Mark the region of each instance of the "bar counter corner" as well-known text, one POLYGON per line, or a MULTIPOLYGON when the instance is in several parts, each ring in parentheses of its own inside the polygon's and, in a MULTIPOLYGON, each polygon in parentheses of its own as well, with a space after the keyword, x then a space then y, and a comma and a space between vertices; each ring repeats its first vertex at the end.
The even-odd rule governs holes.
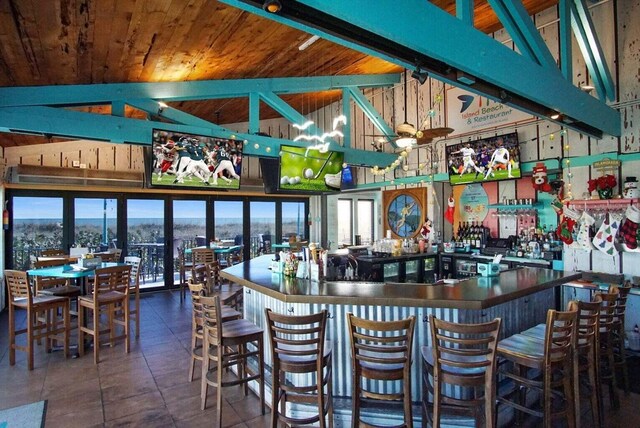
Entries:
MULTIPOLYGON (((499 317, 503 319, 501 337, 509 336, 545 321, 547 309, 556 307, 559 296, 557 292, 562 284, 580 278, 581 273, 556 271, 540 268, 522 267, 505 271, 494 277, 474 277, 452 284, 382 283, 348 281, 317 282, 303 279, 285 277, 281 274, 272 273, 269 269, 272 256, 266 255, 229 267, 221 272, 222 277, 245 287, 244 306, 245 318, 264 327, 264 309, 269 308, 282 314, 305 315, 327 309, 330 317, 327 327, 327 339, 334 341, 334 397, 349 397, 351 393, 351 368, 349 342, 349 334, 346 323, 346 314, 350 312, 359 317, 382 321, 406 318, 412 315, 417 319, 413 352, 412 379, 413 401, 421 399, 419 351, 421 346, 430 344, 428 321, 429 314, 451 322, 468 323, 484 322, 499 317)), ((270 365, 270 355, 265 362, 270 365)))

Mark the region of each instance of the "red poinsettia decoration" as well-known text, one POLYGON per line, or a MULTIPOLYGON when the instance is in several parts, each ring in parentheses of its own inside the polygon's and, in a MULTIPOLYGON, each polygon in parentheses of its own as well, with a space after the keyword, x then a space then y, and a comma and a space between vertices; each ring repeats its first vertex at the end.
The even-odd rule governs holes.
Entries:
POLYGON ((595 190, 606 190, 613 189, 617 184, 615 176, 610 174, 607 174, 596 179, 592 179, 588 181, 588 192, 592 192, 595 190))

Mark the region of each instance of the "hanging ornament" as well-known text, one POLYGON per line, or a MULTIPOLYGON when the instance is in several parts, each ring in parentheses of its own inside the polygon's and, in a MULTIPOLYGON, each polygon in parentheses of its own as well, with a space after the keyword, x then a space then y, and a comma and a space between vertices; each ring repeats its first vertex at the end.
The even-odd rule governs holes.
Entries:
POLYGON ((538 162, 533 168, 533 174, 531 179, 533 186, 536 191, 545 192, 551 192, 552 188, 548 181, 547 170, 546 166, 542 162, 538 162))

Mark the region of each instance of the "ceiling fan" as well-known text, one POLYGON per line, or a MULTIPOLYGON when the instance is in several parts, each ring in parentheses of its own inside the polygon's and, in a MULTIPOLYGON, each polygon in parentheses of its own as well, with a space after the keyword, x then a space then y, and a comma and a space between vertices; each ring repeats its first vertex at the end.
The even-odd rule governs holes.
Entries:
POLYGON ((417 146, 431 143, 433 139, 446 136, 455 130, 451 128, 445 127, 427 128, 429 122, 427 117, 423 122, 419 130, 407 121, 407 76, 404 72, 404 103, 405 119, 403 123, 397 126, 395 130, 396 135, 392 136, 386 135, 377 135, 365 134, 364 136, 376 137, 372 143, 376 151, 382 151, 382 146, 385 142, 390 141, 394 142, 397 148, 404 149, 410 146, 417 146))

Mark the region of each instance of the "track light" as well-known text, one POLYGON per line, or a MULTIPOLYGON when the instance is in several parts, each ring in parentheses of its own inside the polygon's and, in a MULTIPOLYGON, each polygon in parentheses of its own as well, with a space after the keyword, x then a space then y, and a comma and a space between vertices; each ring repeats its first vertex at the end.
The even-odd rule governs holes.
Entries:
POLYGON ((551 114, 550 117, 551 119, 556 120, 560 119, 561 115, 560 114, 556 112, 556 113, 551 114))
POLYGON ((422 85, 424 84, 429 76, 427 71, 421 71, 419 66, 411 73, 411 77, 417 80, 422 85))
POLYGON ((263 4, 262 9, 270 13, 278 13, 282 8, 282 4, 277 0, 266 0, 263 4))

